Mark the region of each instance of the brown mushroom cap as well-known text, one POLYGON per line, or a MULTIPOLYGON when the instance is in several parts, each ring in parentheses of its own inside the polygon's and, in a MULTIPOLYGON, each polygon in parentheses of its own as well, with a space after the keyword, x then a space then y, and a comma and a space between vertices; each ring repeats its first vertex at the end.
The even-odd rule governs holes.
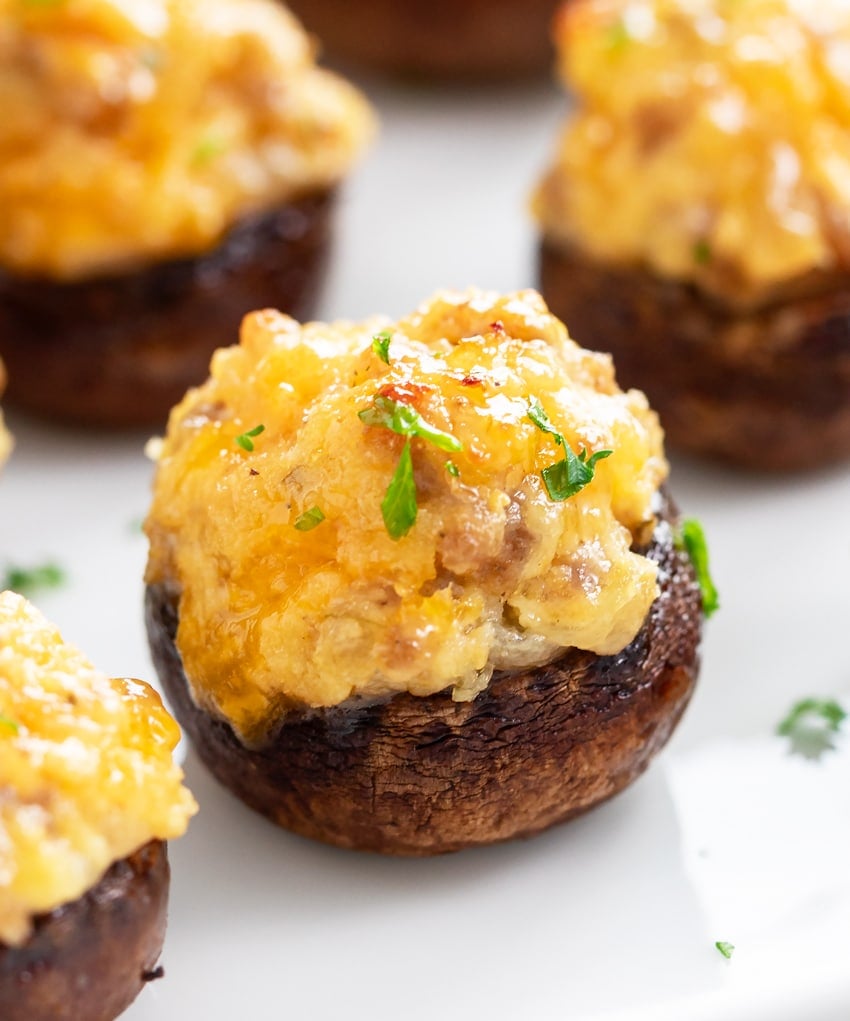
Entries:
POLYGON ((176 645, 177 595, 161 584, 147 589, 147 627, 156 669, 176 714, 212 774, 247 804, 289 830, 340 846, 403 855, 430 855, 532 834, 576 815, 616 794, 640 775, 671 734, 690 697, 697 674, 702 602, 690 561, 673 543, 674 510, 666 502, 648 548, 640 550, 659 564, 660 593, 636 638, 619 654, 603 657, 572 648, 551 664, 528 671, 495 674, 488 687, 470 703, 453 702, 447 693, 420 698, 403 693, 378 704, 354 704, 284 716, 269 745, 255 750, 243 746, 226 722, 212 717, 193 702, 176 645))
POLYGON ((644 389, 661 420, 669 446, 743 466, 777 472, 813 467, 850 457, 850 279, 809 281, 800 293, 781 294, 767 305, 750 311, 728 308, 690 284, 660 278, 646 269, 608 265, 589 257, 578 249, 543 241, 540 257, 541 291, 553 312, 570 324, 570 331, 582 345, 612 353, 621 386, 644 389))
POLYGON ((440 78, 500 78, 549 73, 554 58, 549 26, 562 0, 427 0, 363 0, 355 5, 345 0, 293 0, 288 5, 311 32, 315 32, 330 54, 384 72, 440 78))
POLYGON ((165 843, 155 840, 123 860, 114 863, 99 882, 79 899, 35 918, 33 933, 21 947, 0 946, 0 1016, 5 1021, 113 1021, 136 997, 146 982, 156 977, 155 967, 163 944, 170 873, 165 843))
POLYGON ((323 191, 239 222, 212 251, 198 257, 170 260, 118 275, 71 282, 18 277, 0 271, 0 352, 9 373, 8 402, 49 417, 94 426, 163 426, 170 409, 191 386, 206 379, 211 352, 230 343, 246 311, 271 305, 301 318, 310 315, 321 285, 329 251, 334 191, 323 191))

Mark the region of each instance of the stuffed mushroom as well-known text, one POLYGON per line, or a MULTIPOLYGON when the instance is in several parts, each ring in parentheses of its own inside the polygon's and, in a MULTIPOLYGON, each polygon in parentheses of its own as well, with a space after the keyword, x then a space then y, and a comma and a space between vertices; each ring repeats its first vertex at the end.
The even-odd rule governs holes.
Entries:
POLYGON ((92 0, 86 3, 30 4, 0 0, 0 263, 0 351, 10 371, 9 399, 40 414, 96 425, 159 425, 187 387, 203 379, 212 350, 231 339, 244 312, 271 302, 302 316, 312 308, 328 252, 335 191, 372 131, 372 117, 364 98, 347 83, 315 66, 311 41, 291 14, 272 0, 92 0))
POLYGON ((609 357, 581 350, 533 291, 505 295, 440 293, 405 320, 303 325, 272 310, 247 316, 239 345, 215 353, 210 379, 175 408, 160 453, 148 519, 147 622, 155 663, 169 700, 209 769, 249 805, 294 831, 342 846, 408 855, 433 854, 530 834, 585 810, 625 788, 666 741, 689 699, 697 672, 702 597, 689 559, 677 541, 678 517, 663 487, 667 472, 658 420, 641 393, 618 390, 609 357))
POLYGON ((566 6, 557 23, 561 70, 577 101, 551 167, 536 192, 533 205, 542 231, 541 288, 552 308, 567 321, 580 343, 613 353, 623 383, 643 388, 659 413, 670 445, 759 470, 799 469, 848 457, 850 450, 850 87, 842 61, 850 43, 850 10, 846 5, 777 0, 741 4, 731 0, 579 0, 566 6))
POLYGON ((96 671, 22 596, 0 592, 0 870, 0 1016, 7 1021, 113 1021, 155 974, 165 930, 169 873, 165 841, 181 835, 196 807, 171 756, 180 734, 155 692, 141 681, 107 678, 96 671))
POLYGON ((375 70, 401 75, 465 80, 476 79, 502 80, 520 76, 545 74, 551 62, 550 24, 561 0, 374 0, 362 0, 357 5, 341 0, 294 0, 288 5, 323 42, 331 55, 375 70))

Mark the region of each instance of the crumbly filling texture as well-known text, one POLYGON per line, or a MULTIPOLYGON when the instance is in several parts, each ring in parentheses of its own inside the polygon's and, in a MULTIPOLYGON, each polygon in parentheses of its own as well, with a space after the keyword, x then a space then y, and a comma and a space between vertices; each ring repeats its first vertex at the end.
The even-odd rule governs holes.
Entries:
POLYGON ((372 115, 363 97, 345 81, 315 66, 312 42, 283 4, 270 0, 58 0, 46 3, 0 0, 0 265, 13 273, 65 279, 126 270, 150 260, 196 254, 211 248, 237 219, 336 184, 350 167, 372 130, 372 115))
POLYGON ((455 699, 472 699, 496 670, 535 666, 574 646, 601 654, 617 653, 636 635, 657 592, 655 564, 630 549, 652 521, 652 499, 667 472, 660 428, 642 393, 619 391, 609 357, 580 349, 534 291, 501 295, 474 291, 440 294, 404 320, 302 325, 272 310, 247 316, 239 344, 214 355, 210 379, 173 410, 159 459, 147 529, 151 545, 147 579, 179 593, 178 646, 196 702, 229 722, 246 743, 260 742, 286 711, 408 692, 419 697, 449 689, 455 699), (563 448, 528 417, 535 399, 577 456, 610 449, 611 455, 596 462, 592 480, 568 500, 552 499, 541 471, 564 456, 563 448), (407 437, 369 422, 378 407, 395 407, 455 440, 449 452, 422 435, 407 437), (401 502, 399 481, 407 455, 415 493, 415 523, 403 534, 393 536, 387 523, 401 502))
POLYGON ((561 137, 553 164, 533 197, 534 210, 548 239, 580 247, 598 259, 647 266, 661 275, 694 282, 707 291, 734 303, 753 306, 773 299, 777 289, 812 276, 846 273, 850 267, 850 6, 841 0, 577 0, 567 5, 556 26, 562 76, 576 97, 576 108, 561 137))
POLYGON ((31 930, 32 916, 74 900, 99 881, 110 865, 152 840, 181 836, 197 807, 171 757, 180 733, 155 692, 142 681, 108 678, 98 673, 78 650, 64 643, 59 633, 24 598, 10 591, 0 593, 0 942, 14 946, 25 941, 31 930))

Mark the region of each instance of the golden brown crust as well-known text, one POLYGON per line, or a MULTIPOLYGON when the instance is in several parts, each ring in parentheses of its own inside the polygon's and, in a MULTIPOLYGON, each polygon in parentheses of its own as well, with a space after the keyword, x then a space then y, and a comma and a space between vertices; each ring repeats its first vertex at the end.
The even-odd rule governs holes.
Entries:
POLYGON ((647 270, 607 265, 587 257, 580 250, 542 242, 540 259, 540 288, 552 310, 567 323, 578 343, 613 354, 620 386, 644 389, 661 419, 669 446, 755 469, 781 471, 809 468, 850 457, 850 282, 846 279, 746 312, 725 307, 688 284, 662 279, 647 270))
POLYGON ((285 718, 269 746, 251 751, 241 744, 227 724, 208 715, 193 703, 174 641, 177 622, 176 597, 162 585, 147 590, 147 627, 156 666, 175 712, 212 774, 253 808, 298 833, 341 846, 402 855, 430 855, 532 834, 569 818, 614 795, 637 777, 667 740, 689 699, 696 677, 701 618, 700 597, 689 560, 675 548, 671 531, 672 510, 667 506, 646 554, 658 562, 661 593, 636 639, 619 654, 603 657, 572 649, 550 665, 525 672, 495 674, 488 688, 469 703, 456 703, 445 693, 422 698, 402 694, 380 704, 343 706, 285 718))
POLYGON ((294 0, 288 4, 309 30, 315 32, 331 55, 392 74, 465 79, 511 77, 549 73, 554 58, 549 25, 562 0, 466 0, 462 2, 423 0, 368 0, 355 4, 342 0, 294 0))
POLYGON ((270 304, 300 317, 310 314, 323 278, 329 247, 333 192, 325 192, 292 202, 237 224, 213 251, 199 257, 168 261, 117 276, 67 283, 0 274, 0 351, 9 372, 8 402, 49 417, 92 426, 163 426, 169 410, 187 390, 205 379, 213 350, 230 343, 245 313, 270 304))
POLYGON ((155 969, 165 935, 169 872, 165 843, 155 840, 128 857, 112 865, 100 882, 79 899, 36 918, 33 933, 23 946, 12 948, 0 944, 0 1016, 6 1021, 113 1021, 136 997, 146 982, 157 976, 155 969))

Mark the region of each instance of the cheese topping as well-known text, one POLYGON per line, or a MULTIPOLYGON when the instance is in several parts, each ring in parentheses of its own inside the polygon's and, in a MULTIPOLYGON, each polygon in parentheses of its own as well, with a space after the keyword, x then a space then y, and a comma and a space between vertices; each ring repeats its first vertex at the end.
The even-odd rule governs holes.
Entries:
POLYGON ((294 17, 275 0, 0 0, 0 265, 13 272, 67 278, 122 270, 153 259, 195 254, 210 249, 239 218, 335 184, 345 174, 371 131, 373 120, 363 97, 343 80, 315 67, 311 42, 294 17))
POLYGON ((0 942, 17 946, 30 934, 32 916, 74 900, 96 884, 109 866, 155 838, 165 840, 182 835, 197 804, 181 782, 182 772, 171 760, 180 732, 154 691, 141 681, 108 678, 98 673, 79 651, 63 642, 59 634, 21 595, 0 592, 0 942))
POLYGON ((609 357, 581 350, 534 292, 511 294, 440 294, 406 320, 301 325, 274 311, 257 312, 245 318, 240 345, 215 353, 210 381, 190 393, 172 414, 159 461, 147 531, 152 543, 146 581, 172 586, 179 595, 178 646, 196 702, 228 720, 246 743, 258 743, 287 708, 333 706, 351 698, 376 699, 404 691, 421 697, 450 688, 455 699, 470 699, 487 684, 493 670, 539 665, 571 645, 605 655, 620 651, 638 632, 656 592, 656 565, 629 548, 652 518, 651 501, 667 471, 659 426, 642 393, 618 390, 609 357), (463 444, 450 454, 421 438, 410 440, 418 513, 412 529, 396 541, 388 534, 380 509, 405 447, 404 437, 362 421, 358 413, 375 406, 376 396, 394 400, 463 444), (550 499, 540 473, 564 454, 527 416, 534 397, 576 453, 612 449, 588 486, 563 503, 550 499), (373 336, 391 329, 388 365, 373 348, 373 336), (250 451, 237 440, 251 431, 250 451))
POLYGON ((602 260, 643 264, 664 276, 694 281, 707 290, 742 304, 758 304, 779 286, 809 275, 850 270, 850 5, 841 0, 577 0, 567 6, 556 28, 563 78, 577 96, 577 110, 562 136, 554 164, 534 199, 536 213, 549 239, 574 244, 602 260))

